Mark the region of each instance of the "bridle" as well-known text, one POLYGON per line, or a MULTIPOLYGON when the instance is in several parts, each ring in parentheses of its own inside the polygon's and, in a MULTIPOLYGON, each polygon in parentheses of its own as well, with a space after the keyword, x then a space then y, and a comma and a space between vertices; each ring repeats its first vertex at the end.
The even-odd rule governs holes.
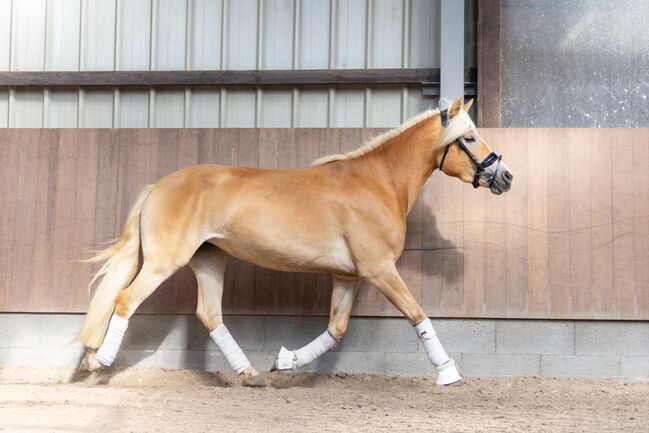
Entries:
MULTIPOLYGON (((475 167, 473 185, 474 188, 478 188, 481 174, 490 166, 495 163, 499 163, 503 156, 493 151, 489 154, 481 161, 478 160, 469 149, 466 143, 466 139, 461 135, 454 141, 446 145, 442 159, 439 168, 441 172, 445 160, 451 145, 455 143, 466 153, 473 163, 475 167)), ((447 109, 440 111, 440 116, 442 124, 445 128, 448 124, 448 110, 447 109)), ((490 189, 495 179, 495 176, 492 176, 487 185, 490 189)))

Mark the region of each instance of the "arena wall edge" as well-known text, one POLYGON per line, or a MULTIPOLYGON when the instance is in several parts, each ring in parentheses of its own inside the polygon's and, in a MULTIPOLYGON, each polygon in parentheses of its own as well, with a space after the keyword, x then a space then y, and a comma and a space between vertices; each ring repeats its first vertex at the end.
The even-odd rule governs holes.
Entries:
MULTIPOLYGON (((629 380, 649 381, 649 322, 576 321, 568 320, 449 319, 432 319, 443 343, 467 376, 512 376, 529 375, 553 377, 619 378, 629 380)), ((308 367, 306 371, 326 373, 370 373, 394 375, 435 375, 434 371, 423 352, 410 325, 401 318, 357 318, 352 318, 348 332, 341 344, 308 367)), ((190 315, 156 315, 140 314, 133 319, 115 365, 119 367, 141 367, 184 368, 229 371, 227 363, 196 318, 190 315)), ((1 313, 0 318, 0 364, 40 366, 73 367, 79 359, 84 350, 76 338, 83 319, 81 314, 55 314, 1 313)), ((270 367, 281 345, 296 349, 317 335, 327 326, 327 317, 230 315, 225 317, 225 322, 256 368, 266 371, 270 367)))

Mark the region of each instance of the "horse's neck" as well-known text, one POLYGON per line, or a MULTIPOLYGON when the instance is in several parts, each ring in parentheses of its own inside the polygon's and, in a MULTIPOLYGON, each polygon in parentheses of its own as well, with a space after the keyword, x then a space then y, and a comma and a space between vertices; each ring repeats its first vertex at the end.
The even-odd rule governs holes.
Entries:
POLYGON ((365 155, 368 164, 372 167, 372 171, 379 177, 388 181, 389 187, 394 193, 406 214, 410 210, 423 186, 436 167, 436 162, 432 157, 432 144, 436 142, 439 131, 435 128, 434 123, 428 118, 406 130, 389 140, 381 146, 365 155))

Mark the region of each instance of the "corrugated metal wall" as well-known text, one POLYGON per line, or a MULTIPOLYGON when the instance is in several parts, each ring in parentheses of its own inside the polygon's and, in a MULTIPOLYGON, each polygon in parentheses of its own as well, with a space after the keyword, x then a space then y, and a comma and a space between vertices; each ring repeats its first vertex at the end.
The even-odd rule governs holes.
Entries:
MULTIPOLYGON (((439 67, 439 34, 440 0, 0 0, 0 71, 81 70, 286 69, 439 67)), ((69 88, 0 89, 0 127, 314 127, 394 126, 414 114, 438 102, 434 98, 422 96, 418 86, 312 86, 314 87, 232 88, 204 87, 151 89, 69 88)), ((474 36, 475 8, 472 1, 467 0, 466 66, 474 66, 475 51, 474 36)))

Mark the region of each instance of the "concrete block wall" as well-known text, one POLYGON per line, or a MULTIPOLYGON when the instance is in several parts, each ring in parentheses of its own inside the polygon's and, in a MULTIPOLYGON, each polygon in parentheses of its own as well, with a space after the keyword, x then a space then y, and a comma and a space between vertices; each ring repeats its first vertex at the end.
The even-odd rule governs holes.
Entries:
MULTIPOLYGON (((530 375, 560 377, 621 378, 635 380, 649 380, 649 322, 550 321, 540 320, 472 319, 433 319, 433 323, 442 342, 467 376, 509 376, 530 375)), ((341 372, 398 375, 435 375, 412 327, 402 318, 353 318, 346 336, 340 345, 307 367, 306 371, 329 373, 341 372)), ((131 322, 121 350, 116 361, 117 366, 206 369, 211 371, 229 369, 228 364, 209 337, 207 332, 193 315, 136 315, 131 322)), ((72 366, 81 358, 83 350, 76 338, 84 317, 76 314, 24 314, 0 313, 0 363, 9 364, 72 366)), ((257 370, 269 370, 281 345, 294 350, 307 343, 325 330, 328 319, 323 317, 264 316, 227 316, 224 321, 257 370)))

